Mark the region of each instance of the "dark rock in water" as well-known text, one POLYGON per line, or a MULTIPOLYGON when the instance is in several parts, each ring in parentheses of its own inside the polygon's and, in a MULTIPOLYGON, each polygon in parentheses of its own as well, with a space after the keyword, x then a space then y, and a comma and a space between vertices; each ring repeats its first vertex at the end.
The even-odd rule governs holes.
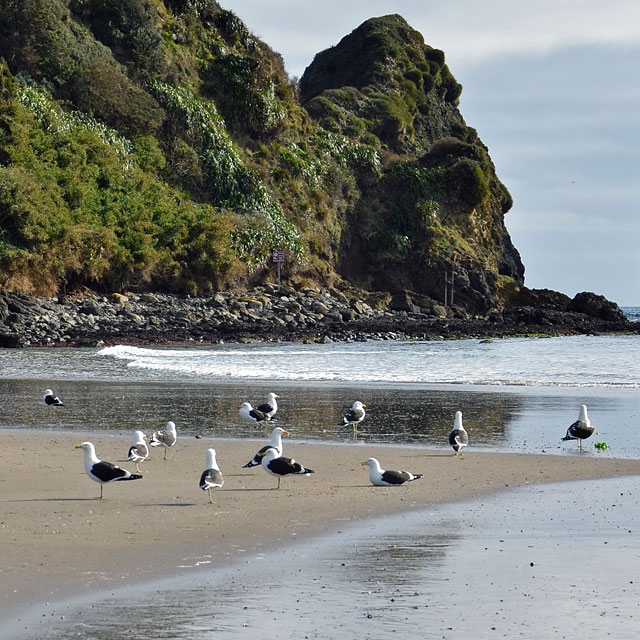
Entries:
POLYGON ((588 292, 581 292, 576 295, 567 306, 567 310, 585 314, 591 317, 596 318, 611 322, 622 322, 625 318, 624 314, 617 304, 608 300, 603 296, 588 292))
POLYGON ((15 334, 0 333, 0 348, 21 348, 25 346, 20 336, 15 334))

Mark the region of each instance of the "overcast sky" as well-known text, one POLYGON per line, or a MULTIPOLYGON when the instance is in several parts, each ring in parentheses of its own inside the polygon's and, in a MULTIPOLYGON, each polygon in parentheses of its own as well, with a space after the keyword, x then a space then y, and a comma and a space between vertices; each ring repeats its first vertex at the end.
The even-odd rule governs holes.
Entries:
POLYGON ((499 176, 513 196, 514 206, 506 217, 507 226, 525 266, 526 286, 558 290, 572 297, 579 291, 593 291, 626 306, 640 306, 640 4, 639 0, 539 0, 535 3, 516 0, 366 0, 309 2, 289 0, 220 0, 221 5, 234 11, 254 33, 282 55, 290 75, 300 77, 316 53, 331 46, 370 17, 398 13, 423 35, 427 44, 442 49, 453 74, 464 87, 459 108, 468 125, 474 127, 488 147, 499 176))

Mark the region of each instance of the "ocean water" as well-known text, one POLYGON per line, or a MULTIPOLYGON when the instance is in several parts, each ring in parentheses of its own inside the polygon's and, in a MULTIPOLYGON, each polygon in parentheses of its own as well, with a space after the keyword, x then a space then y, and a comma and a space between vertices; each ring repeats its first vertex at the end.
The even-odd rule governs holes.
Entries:
POLYGON ((640 439, 633 437, 638 421, 637 397, 640 386, 640 336, 583 336, 567 338, 438 341, 434 342, 369 342, 327 345, 284 343, 217 345, 213 347, 150 348, 119 346, 96 349, 56 349, 0 350, 0 427, 129 433, 136 429, 152 430, 173 419, 182 435, 222 438, 262 437, 263 431, 241 420, 236 407, 246 399, 257 406, 270 390, 280 394, 277 424, 291 430, 292 438, 343 442, 352 439, 352 431, 342 426, 342 415, 356 398, 367 404, 367 416, 359 429, 359 442, 445 447, 456 409, 462 411, 473 447, 502 451, 575 453, 575 443, 559 443, 568 426, 577 418, 580 405, 586 403, 597 432, 588 442, 587 454, 640 458, 640 439), (67 406, 53 411, 41 402, 46 387, 56 390, 67 406), (607 442, 607 451, 594 450, 595 442, 607 442))
POLYGON ((621 307, 622 311, 629 320, 633 322, 640 322, 640 307, 636 306, 628 306, 626 307, 621 307))

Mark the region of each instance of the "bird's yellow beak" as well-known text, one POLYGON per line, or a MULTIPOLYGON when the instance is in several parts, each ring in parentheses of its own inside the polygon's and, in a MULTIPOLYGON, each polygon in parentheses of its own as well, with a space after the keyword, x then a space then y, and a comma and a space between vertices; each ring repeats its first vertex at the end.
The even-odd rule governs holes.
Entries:
POLYGON ((289 435, 291 434, 287 431, 283 431, 283 435, 289 435))
POLYGON ((240 409, 242 405, 238 405, 237 408, 238 409, 240 409))
POLYGON ((362 467, 363 466, 367 465, 367 463, 368 462, 364 461, 362 462, 361 463, 362 467))
POLYGON ((78 445, 75 445, 76 450, 77 449, 82 448, 82 445, 80 444, 76 444, 78 445))
POLYGON ((367 405, 363 403, 362 405, 365 409, 367 406, 367 405))

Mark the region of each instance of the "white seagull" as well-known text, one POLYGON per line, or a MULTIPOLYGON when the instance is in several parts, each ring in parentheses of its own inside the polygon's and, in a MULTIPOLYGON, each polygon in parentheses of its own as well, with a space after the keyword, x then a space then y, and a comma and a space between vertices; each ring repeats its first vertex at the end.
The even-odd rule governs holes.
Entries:
POLYGON ((462 420, 462 411, 456 411, 453 427, 449 435, 449 443, 454 450, 456 456, 463 456, 463 448, 468 446, 468 434, 463 425, 462 420))
POLYGON ((260 454, 262 457, 262 466, 266 472, 278 478, 278 483, 277 490, 280 486, 281 478, 286 475, 297 474, 307 476, 315 472, 313 470, 306 468, 291 458, 280 456, 275 448, 268 447, 266 451, 260 454))
POLYGON ((152 447, 160 446, 164 446, 164 460, 166 460, 168 448, 174 446, 177 440, 177 433, 175 423, 171 421, 169 421, 164 429, 153 432, 150 438, 150 443, 152 447))
POLYGON ((360 464, 368 466, 370 482, 375 486, 395 486, 404 484, 404 483, 422 478, 423 474, 414 474, 410 472, 401 470, 383 470, 380 465, 379 461, 375 458, 369 458, 360 464))
POLYGON ((249 468, 260 465, 263 459, 263 454, 266 453, 267 449, 272 448, 277 451, 278 457, 283 455, 282 435, 289 435, 289 432, 280 427, 275 427, 272 431, 269 444, 261 448, 247 464, 243 465, 243 468, 249 468))
POLYGON ((87 441, 75 446, 84 450, 84 465, 86 474, 93 480, 99 483, 101 488, 100 499, 103 499, 103 485, 110 482, 141 479, 142 475, 132 473, 109 462, 102 461, 97 457, 93 443, 87 441))
POLYGON ((64 406, 63 402, 56 396, 54 396, 52 389, 46 389, 44 393, 44 401, 45 405, 50 406, 64 406))
POLYGON ((211 497, 211 489, 218 487, 222 487, 224 485, 224 481, 222 473, 219 468, 216 458, 216 454, 215 449, 209 448, 206 453, 206 467, 200 478, 199 487, 204 491, 208 492, 210 504, 214 502, 211 497))
POLYGON ((353 431, 355 437, 357 434, 357 425, 364 420, 365 416, 365 409, 366 405, 359 401, 355 401, 352 406, 350 410, 343 416, 343 425, 353 425, 353 431))
POLYGON ((263 413, 267 416, 267 420, 272 420, 278 409, 277 399, 281 397, 271 391, 267 397, 267 402, 262 404, 258 405, 257 410, 263 413))
POLYGON ((139 467, 139 463, 145 461, 149 455, 149 449, 145 440, 149 439, 142 431, 138 430, 135 433, 134 444, 130 447, 127 460, 135 462, 136 467, 136 471, 140 472, 139 467))
POLYGON ((577 440, 578 444, 579 451, 583 450, 582 441, 588 438, 594 433, 594 426, 592 426, 588 417, 586 404, 581 406, 578 420, 573 423, 568 427, 566 435, 562 439, 562 441, 573 440, 577 440))
POLYGON ((238 406, 239 412, 241 417, 255 424, 262 422, 268 419, 266 414, 258 409, 254 409, 250 402, 245 402, 238 406))

